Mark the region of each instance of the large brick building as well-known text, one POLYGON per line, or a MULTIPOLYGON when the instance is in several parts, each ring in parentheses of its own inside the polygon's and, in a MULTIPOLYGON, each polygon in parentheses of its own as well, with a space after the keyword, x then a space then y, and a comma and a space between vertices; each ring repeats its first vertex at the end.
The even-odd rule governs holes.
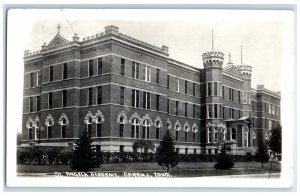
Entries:
POLYGON ((83 130, 88 130, 98 150, 107 151, 132 151, 132 144, 139 139, 151 140, 157 146, 165 131, 170 130, 175 141, 176 149, 180 153, 216 153, 218 140, 224 139, 231 142, 232 148, 231 153, 242 154, 253 153, 258 144, 267 140, 270 134, 270 129, 280 123, 280 93, 265 89, 263 85, 259 85, 256 90, 251 87, 251 77, 252 67, 247 65, 234 65, 230 60, 225 67, 223 64, 224 56, 223 52, 213 51, 207 52, 202 55, 204 68, 202 69, 179 62, 169 57, 167 46, 157 47, 120 33, 117 26, 106 26, 104 32, 85 38, 81 42, 76 33, 70 42, 60 34, 60 26, 57 34, 48 45, 44 43, 41 50, 37 52, 24 51, 24 87, 22 145, 63 146, 73 145, 74 140, 78 138, 83 130))

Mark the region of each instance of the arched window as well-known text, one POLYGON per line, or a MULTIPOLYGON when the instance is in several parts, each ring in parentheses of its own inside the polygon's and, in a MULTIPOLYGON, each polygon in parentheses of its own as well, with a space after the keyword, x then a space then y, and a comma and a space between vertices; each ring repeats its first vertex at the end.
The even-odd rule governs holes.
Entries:
POLYGON ((218 142, 220 138, 220 136, 219 132, 215 129, 214 133, 214 137, 215 141, 213 142, 218 142))
POLYGON ((40 136, 39 135, 39 122, 36 122, 35 127, 35 140, 39 140, 40 136))
POLYGON ((188 137, 189 127, 187 126, 186 125, 184 129, 185 133, 185 142, 188 142, 188 137))
POLYGON ((123 137, 124 127, 124 117, 120 117, 120 127, 119 136, 122 137, 123 137))
POLYGON ((132 138, 139 138, 139 123, 138 119, 134 118, 132 121, 132 138))
POLYGON ((236 140, 236 129, 233 127, 231 130, 231 140, 236 140))
POLYGON ((53 123, 50 119, 47 124, 47 138, 50 139, 52 138, 52 127, 53 123))
POLYGON ((97 117, 96 122, 96 137, 101 137, 102 133, 101 132, 102 126, 101 122, 102 124, 102 119, 99 115, 99 117, 97 117))
POLYGON ((92 136, 92 118, 90 117, 87 121, 87 134, 90 136, 92 136))
POLYGON ((66 119, 62 119, 61 124, 61 138, 66 138, 66 119))
POLYGON ((145 139, 149 139, 150 137, 150 125, 148 120, 145 120, 143 124, 143 138, 145 139))
POLYGON ((156 139, 160 139, 160 134, 161 124, 158 120, 156 123, 156 139))
POLYGON ((175 128, 176 132, 176 136, 175 137, 176 141, 179 141, 179 136, 180 126, 177 124, 175 128))
POLYGON ((32 123, 30 123, 32 122, 28 123, 28 139, 31 140, 33 139, 33 132, 32 123))
POLYGON ((196 136, 197 128, 195 127, 193 127, 193 142, 196 142, 196 136))

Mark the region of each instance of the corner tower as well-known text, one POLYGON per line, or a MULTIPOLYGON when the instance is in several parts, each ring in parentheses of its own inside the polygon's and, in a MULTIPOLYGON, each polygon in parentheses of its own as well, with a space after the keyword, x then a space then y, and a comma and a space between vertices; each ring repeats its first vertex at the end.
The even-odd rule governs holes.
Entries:
POLYGON ((221 136, 225 130, 225 126, 222 119, 222 102, 221 98, 222 94, 222 73, 223 67, 224 53, 214 50, 214 45, 213 30, 212 33, 212 50, 204 53, 202 57, 205 75, 205 107, 206 105, 205 125, 206 129, 204 134, 202 136, 202 140, 201 142, 206 144, 205 152, 214 154, 218 152, 218 150, 215 143, 218 143, 221 136))

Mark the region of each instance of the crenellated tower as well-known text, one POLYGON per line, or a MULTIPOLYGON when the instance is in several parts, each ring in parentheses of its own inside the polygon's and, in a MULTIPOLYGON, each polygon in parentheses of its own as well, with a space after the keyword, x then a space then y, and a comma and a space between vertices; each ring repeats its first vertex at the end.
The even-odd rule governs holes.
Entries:
POLYGON ((202 57, 204 67, 205 85, 205 109, 206 113, 205 118, 205 126, 206 128, 205 137, 201 137, 203 138, 202 142, 208 144, 206 150, 205 148, 207 154, 209 150, 212 154, 217 153, 217 150, 213 144, 217 143, 220 137, 221 133, 224 129, 225 126, 223 122, 222 111, 222 73, 223 67, 224 53, 214 50, 214 46, 213 31, 212 33, 212 50, 204 53, 202 57))

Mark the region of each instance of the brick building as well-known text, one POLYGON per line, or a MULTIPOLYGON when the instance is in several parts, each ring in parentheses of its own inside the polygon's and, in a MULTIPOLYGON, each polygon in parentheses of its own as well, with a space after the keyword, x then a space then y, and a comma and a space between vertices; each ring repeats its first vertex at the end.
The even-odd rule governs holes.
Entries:
POLYGON ((223 67, 224 53, 216 51, 207 52, 202 55, 204 68, 202 69, 179 62, 169 57, 167 46, 157 47, 120 33, 117 26, 105 26, 105 32, 88 37, 80 41, 76 33, 70 42, 60 34, 60 26, 58 26, 58 32, 49 44, 43 44, 41 50, 37 52, 24 51, 24 84, 22 145, 63 146, 73 145, 74 140, 78 139, 82 131, 87 130, 91 135, 94 143, 100 151, 132 151, 132 144, 139 139, 147 139, 158 145, 166 130, 170 130, 175 141, 176 149, 179 153, 206 153, 213 154, 217 152, 216 143, 223 139, 231 141, 232 148, 231 153, 238 154, 254 153, 255 147, 259 143, 269 139, 270 129, 280 123, 280 93, 265 89, 263 85, 259 85, 256 90, 251 87, 251 77, 252 67, 248 65, 235 65, 230 61, 223 67))

